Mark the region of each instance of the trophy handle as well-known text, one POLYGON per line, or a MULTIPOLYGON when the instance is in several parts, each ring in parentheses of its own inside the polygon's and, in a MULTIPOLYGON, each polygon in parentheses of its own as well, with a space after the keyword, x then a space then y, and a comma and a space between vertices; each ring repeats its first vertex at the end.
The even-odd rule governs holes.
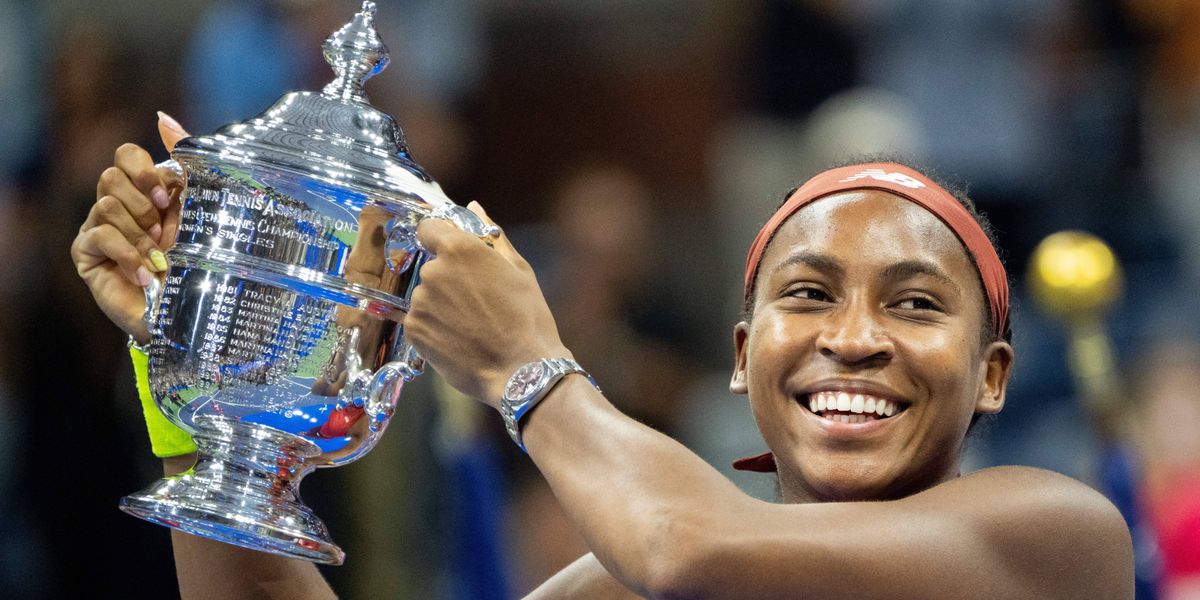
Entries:
POLYGON ((478 236, 491 247, 494 239, 498 238, 501 232, 499 227, 485 223, 480 217, 466 208, 452 203, 448 203, 436 207, 426 216, 422 219, 443 219, 448 220, 464 231, 478 236))
POLYGON ((156 277, 152 277, 150 282, 144 289, 144 293, 146 306, 143 315, 143 322, 146 327, 148 332, 153 336, 158 306, 162 296, 163 288, 163 284, 161 280, 156 277))
POLYGON ((423 372, 424 362, 410 345, 401 337, 399 358, 383 365, 373 372, 364 370, 357 374, 345 388, 340 403, 344 405, 359 405, 370 420, 369 427, 372 433, 379 433, 394 414, 404 384, 411 381, 423 372))
MULTIPOLYGON (((401 328, 393 355, 395 359, 374 371, 364 370, 355 375, 345 388, 339 403, 343 405, 362 405, 365 414, 371 419, 370 428, 372 432, 379 432, 395 412, 401 388, 423 372, 425 362, 406 339, 401 328)), ((422 219, 442 219, 449 220, 461 229, 479 237, 489 244, 500 235, 500 228, 486 223, 470 210, 453 203, 448 203, 436 207, 422 219)), ((411 297, 412 290, 419 284, 421 267, 432 255, 417 243, 414 229, 398 226, 388 238, 388 244, 400 250, 413 261, 414 275, 406 296, 411 297)), ((390 268, 398 267, 389 263, 390 268)))
POLYGON ((180 164, 172 158, 155 165, 155 168, 165 168, 173 171, 183 177, 185 174, 180 164))

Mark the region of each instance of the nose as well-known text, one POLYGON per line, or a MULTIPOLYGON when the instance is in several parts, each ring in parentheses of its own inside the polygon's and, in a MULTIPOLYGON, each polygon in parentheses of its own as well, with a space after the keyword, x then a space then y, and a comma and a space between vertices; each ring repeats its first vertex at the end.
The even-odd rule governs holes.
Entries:
POLYGON ((893 342, 880 320, 880 315, 864 299, 847 301, 830 313, 819 334, 816 341, 820 354, 841 364, 849 366, 871 366, 889 361, 893 357, 895 349, 893 342))

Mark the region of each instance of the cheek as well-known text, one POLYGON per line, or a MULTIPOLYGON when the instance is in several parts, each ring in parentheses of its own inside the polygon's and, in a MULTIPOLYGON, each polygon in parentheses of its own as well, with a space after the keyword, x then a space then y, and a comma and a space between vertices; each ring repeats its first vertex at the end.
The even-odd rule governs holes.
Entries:
POLYGON ((747 356, 747 378, 750 387, 772 386, 787 378, 792 366, 796 363, 801 342, 801 337, 795 327, 791 327, 782 319, 767 317, 758 319, 754 322, 749 333, 747 356))
POLYGON ((917 372, 927 393, 940 403, 957 405, 962 410, 954 410, 953 414, 968 416, 973 414, 981 375, 979 362, 977 333, 973 331, 942 330, 922 336, 914 335, 905 337, 903 348, 908 362, 917 372))

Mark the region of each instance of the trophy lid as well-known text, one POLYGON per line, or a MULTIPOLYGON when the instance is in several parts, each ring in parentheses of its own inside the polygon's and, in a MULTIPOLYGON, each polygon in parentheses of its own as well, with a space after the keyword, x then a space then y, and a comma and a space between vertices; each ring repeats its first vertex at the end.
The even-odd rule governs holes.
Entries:
POLYGON ((178 157, 191 155, 249 166, 260 166, 288 171, 339 188, 347 188, 365 194, 379 194, 401 202, 414 201, 429 206, 451 203, 438 184, 412 159, 402 130, 392 117, 370 105, 363 90, 365 81, 384 69, 390 60, 388 50, 374 28, 375 3, 368 0, 350 22, 329 36, 323 44, 323 54, 335 73, 335 78, 320 92, 301 91, 285 94, 263 113, 249 120, 226 125, 212 134, 187 138, 179 142, 174 151, 178 157))

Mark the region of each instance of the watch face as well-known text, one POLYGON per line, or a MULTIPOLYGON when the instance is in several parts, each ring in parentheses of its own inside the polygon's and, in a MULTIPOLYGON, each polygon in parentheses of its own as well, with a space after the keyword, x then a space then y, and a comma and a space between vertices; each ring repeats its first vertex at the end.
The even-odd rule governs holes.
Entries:
POLYGON ((516 401, 525 397, 534 391, 543 378, 544 370, 544 365, 541 361, 528 364, 518 369, 510 379, 505 390, 504 397, 509 400, 516 401))

